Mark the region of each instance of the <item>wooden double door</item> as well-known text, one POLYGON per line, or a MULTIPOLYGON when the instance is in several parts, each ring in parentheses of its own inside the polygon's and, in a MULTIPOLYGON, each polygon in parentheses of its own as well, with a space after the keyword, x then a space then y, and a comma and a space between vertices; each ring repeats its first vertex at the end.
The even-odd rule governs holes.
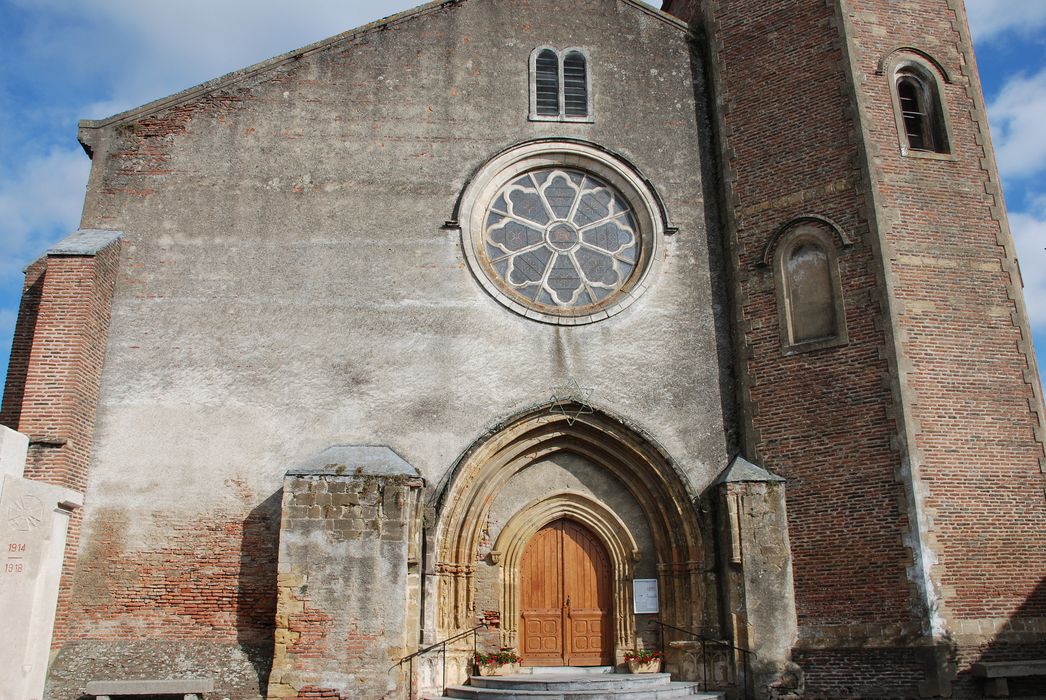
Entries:
POLYGON ((523 664, 529 666, 596 666, 612 664, 612 570, 606 549, 587 528, 570 519, 562 519, 547 525, 534 535, 525 548, 520 567, 521 623, 523 664))

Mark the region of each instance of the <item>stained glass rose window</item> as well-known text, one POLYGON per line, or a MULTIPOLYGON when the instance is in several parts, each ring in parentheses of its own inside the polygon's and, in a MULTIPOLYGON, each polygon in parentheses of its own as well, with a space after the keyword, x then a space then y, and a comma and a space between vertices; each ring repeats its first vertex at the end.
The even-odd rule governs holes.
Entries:
POLYGON ((477 282, 499 303, 528 319, 560 325, 580 325, 602 321, 628 308, 653 285, 661 256, 660 241, 670 228, 660 199, 650 183, 630 164, 596 145, 572 140, 538 140, 512 146, 493 157, 471 176, 455 207, 455 218, 447 222, 460 225, 464 255, 477 282))
POLYGON ((636 271, 640 254, 639 230, 631 206, 613 187, 589 173, 566 168, 545 168, 530 171, 511 180, 497 192, 487 210, 483 233, 484 262, 502 288, 520 303, 545 311, 575 313, 603 305, 625 286, 636 271))

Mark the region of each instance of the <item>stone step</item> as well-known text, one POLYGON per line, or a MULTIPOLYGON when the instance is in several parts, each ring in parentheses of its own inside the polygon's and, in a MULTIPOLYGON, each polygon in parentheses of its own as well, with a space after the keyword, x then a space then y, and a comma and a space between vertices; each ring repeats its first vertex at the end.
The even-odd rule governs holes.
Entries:
POLYGON ((472 677, 468 686, 452 686, 447 688, 445 696, 465 700, 667 700, 678 698, 713 700, 722 700, 723 694, 700 692, 698 683, 684 682, 672 682, 669 674, 523 674, 512 676, 490 677, 472 677))
POLYGON ((582 689, 588 690, 642 688, 667 685, 672 680, 669 673, 650 673, 648 674, 538 674, 484 677, 475 676, 470 678, 469 685, 476 687, 499 689, 562 691, 582 689))

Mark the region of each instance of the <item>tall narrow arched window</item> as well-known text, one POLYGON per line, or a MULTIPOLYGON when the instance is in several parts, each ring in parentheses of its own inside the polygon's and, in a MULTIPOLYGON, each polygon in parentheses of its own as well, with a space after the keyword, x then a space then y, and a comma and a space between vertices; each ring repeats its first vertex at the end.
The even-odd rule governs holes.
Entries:
POLYGON ((836 329, 832 283, 828 256, 819 243, 814 241, 803 241, 791 248, 784 263, 788 289, 787 304, 789 308, 792 339, 794 344, 834 336, 836 329))
POLYGON ((833 235, 815 223, 801 223, 785 232, 779 241, 776 256, 775 272, 782 344, 786 352, 795 352, 835 346, 845 343, 847 339, 843 304, 833 235))
POLYGON ((575 50, 568 52, 565 56, 563 64, 564 86, 564 112, 566 117, 583 117, 588 115, 587 63, 585 56, 580 52, 575 50))
POLYGON ((915 150, 934 150, 934 135, 931 127, 931 116, 924 87, 915 77, 908 75, 901 75, 897 82, 897 91, 905 134, 909 147, 915 150))
POLYGON ((540 47, 532 53, 530 71, 531 100, 530 119, 537 121, 592 121, 592 95, 589 57, 583 49, 573 48, 562 51, 549 47, 540 47))
POLYGON ((540 116, 558 117, 560 113, 560 83, 559 56, 551 49, 542 49, 536 54, 534 70, 535 94, 535 112, 540 116))
POLYGON ((947 125, 937 80, 931 69, 913 60, 906 60, 895 66, 893 89, 898 131, 901 144, 901 150, 903 155, 937 154, 950 154, 947 125))

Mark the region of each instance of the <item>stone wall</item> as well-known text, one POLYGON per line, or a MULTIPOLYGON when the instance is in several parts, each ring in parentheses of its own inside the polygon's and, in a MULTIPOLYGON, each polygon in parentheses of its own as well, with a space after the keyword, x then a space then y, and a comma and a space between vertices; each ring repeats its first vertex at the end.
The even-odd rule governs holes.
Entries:
POLYGON ((298 698, 315 697, 372 698, 406 698, 410 680, 407 666, 397 663, 416 648, 419 637, 420 494, 423 483, 414 470, 388 452, 398 469, 378 469, 360 453, 373 453, 375 448, 340 449, 326 451, 319 461, 323 467, 294 470, 287 475, 283 499, 273 666, 268 688, 268 698, 298 698))
POLYGON ((693 678, 703 680, 705 661, 700 652, 722 661, 721 681, 714 672, 710 687, 732 690, 740 697, 797 699, 803 693, 803 672, 792 660, 792 650, 797 640, 793 577, 784 480, 738 456, 718 479, 709 499, 715 513, 722 602, 725 612, 727 633, 720 637, 726 644, 708 646, 684 639, 669 646, 685 649, 690 658, 683 658, 676 662, 682 670, 697 674, 693 678))

